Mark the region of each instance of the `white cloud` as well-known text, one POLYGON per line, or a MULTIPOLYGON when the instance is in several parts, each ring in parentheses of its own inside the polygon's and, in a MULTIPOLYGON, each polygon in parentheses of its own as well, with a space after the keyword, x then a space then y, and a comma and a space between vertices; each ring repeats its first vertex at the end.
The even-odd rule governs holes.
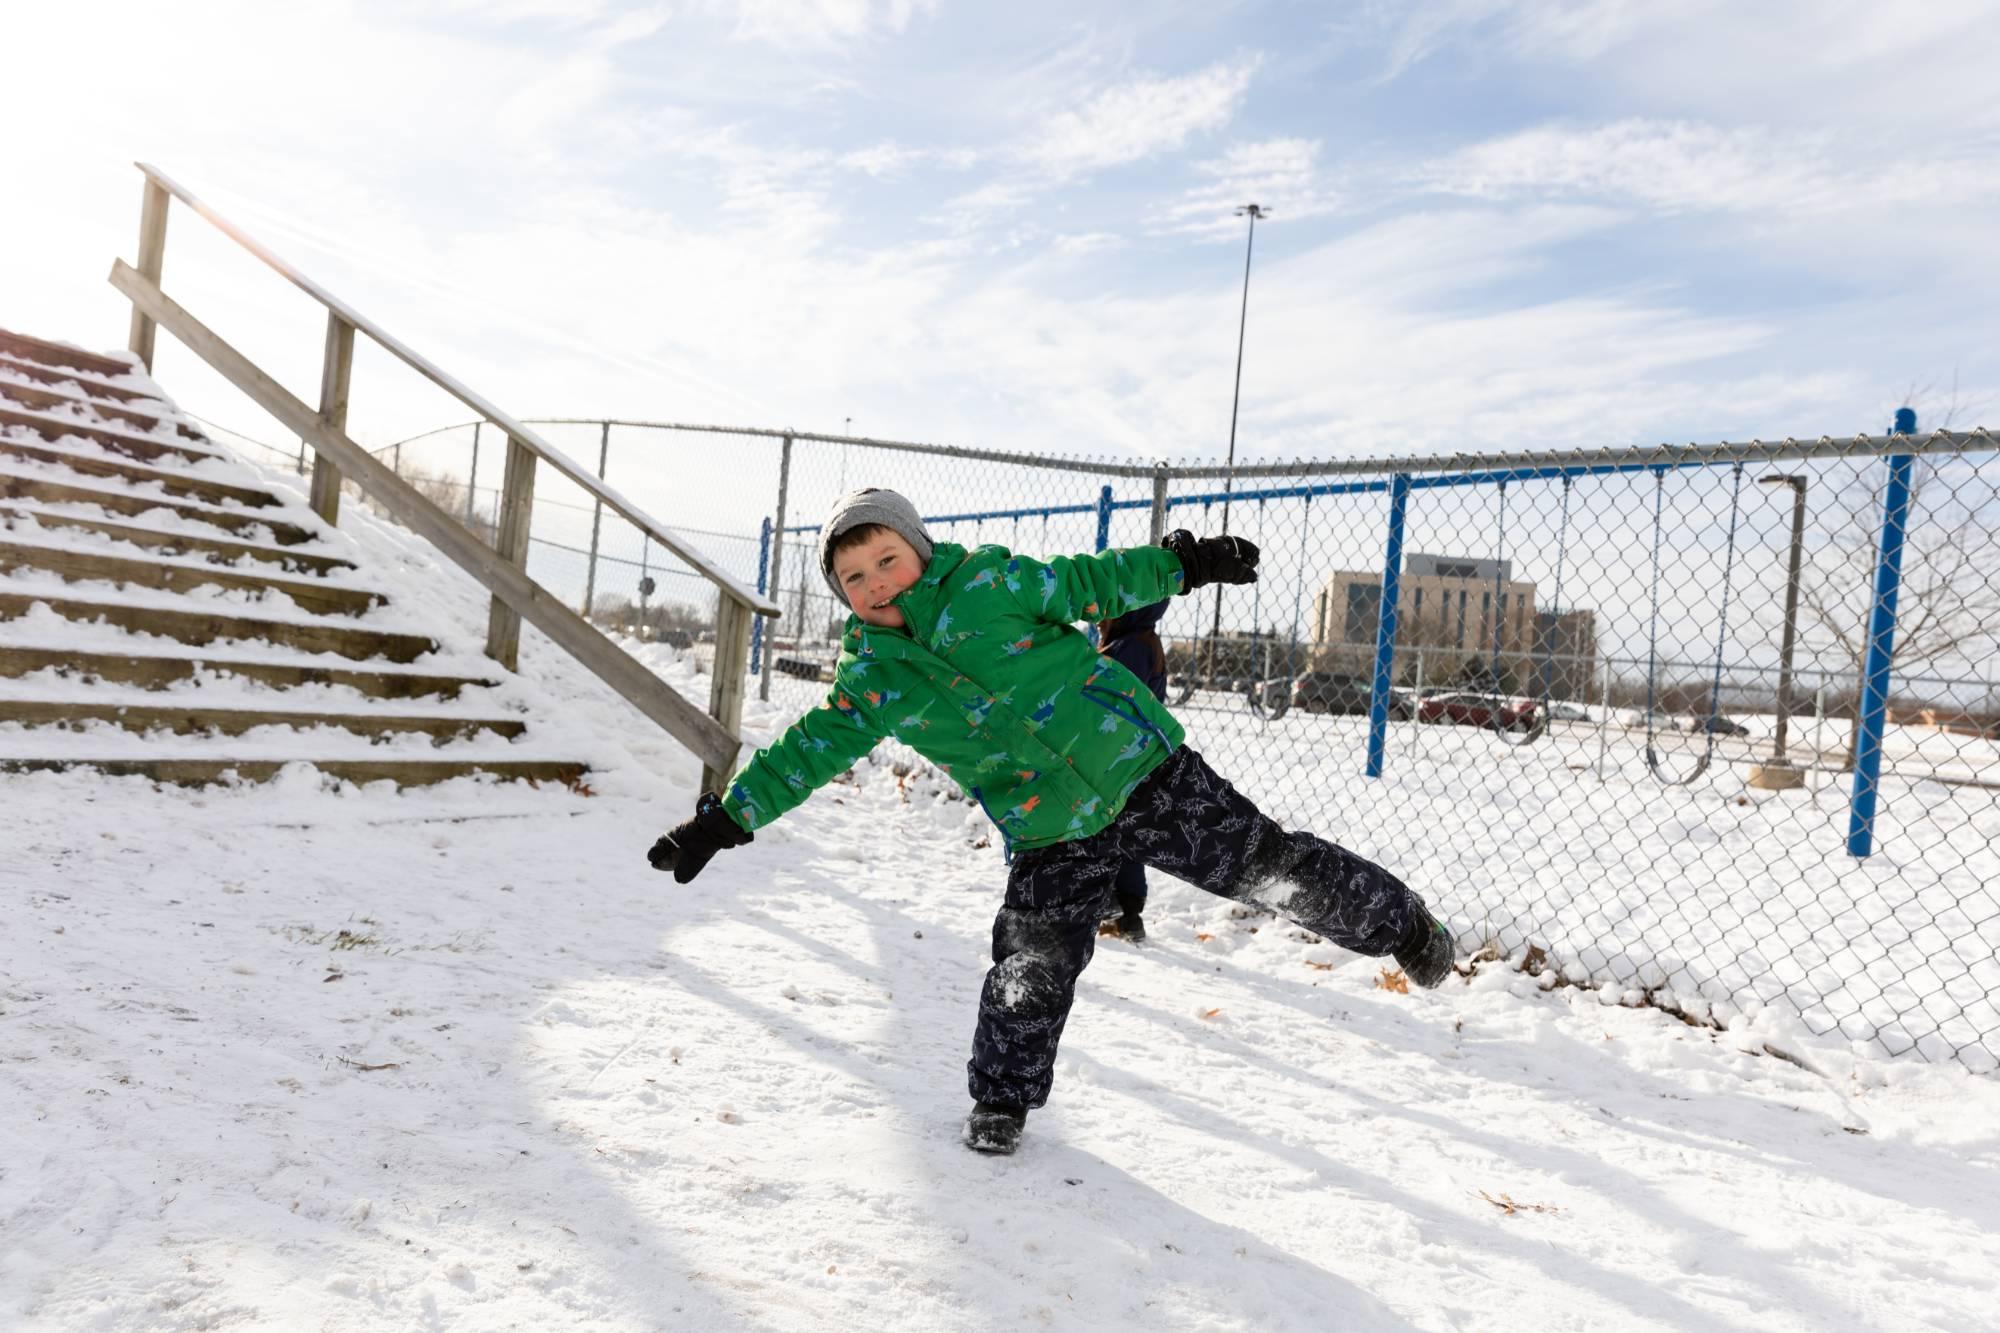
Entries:
POLYGON ((916 148, 886 141, 842 154, 838 159, 839 166, 882 180, 898 178, 917 168, 934 165, 957 171, 968 170, 981 160, 982 155, 978 150, 967 148, 916 148))
POLYGON ((1057 253, 1067 256, 1077 256, 1121 248, 1127 243, 1123 237, 1107 232, 1089 232, 1091 233, 1061 234, 1053 237, 1052 246, 1057 253))
POLYGON ((1993 161, 1904 160, 1876 169, 1838 151, 1832 135, 1776 132, 1758 127, 1724 128, 1699 123, 1626 120, 1594 128, 1547 126, 1469 146, 1419 168, 1411 177, 1421 187, 1442 193, 1495 200, 1537 196, 1618 196, 1664 211, 1785 211, 1808 215, 1880 209, 1886 205, 1963 202, 1994 193, 1993 161))
POLYGON ((1988 94, 1995 55, 1995 8, 1991 0, 1929 0, 1885 5, 1876 0, 1765 0, 1749 5, 1725 0, 1684 0, 1670 5, 1634 0, 1419 0, 1387 11, 1382 82, 1392 81, 1422 61, 1461 55, 1482 73, 1572 84, 1568 100, 1601 99, 1632 111, 1687 117, 1740 119, 1812 130, 1843 126, 1866 135, 1887 128, 1926 127, 1938 137, 1956 138, 1977 127, 2000 128, 2000 105, 1988 94))
POLYGON ((1157 233, 1190 235, 1210 239, 1235 239, 1244 228, 1234 209, 1252 201, 1269 210, 1276 221, 1292 222, 1335 212, 1340 200, 1320 180, 1317 159, 1321 144, 1314 140, 1283 138, 1233 145, 1222 157, 1196 164, 1195 170, 1210 180, 1183 193, 1179 198, 1154 210, 1148 227, 1157 233))
POLYGON ((1258 62, 1247 59, 1215 65, 1180 77, 1138 76, 1098 89, 1040 123, 1010 145, 982 154, 979 160, 1011 162, 1014 168, 948 200, 928 218, 960 235, 979 231, 999 218, 1022 209, 1049 190, 1083 180, 1099 172, 1152 159, 1184 148, 1192 139, 1225 126, 1240 109, 1258 62))
POLYGON ((933 11, 937 0, 723 0, 737 12, 736 32, 739 37, 782 46, 829 46, 867 36, 879 30, 902 33, 916 13, 933 11))
POLYGON ((587 22, 603 17, 608 0, 422 0, 414 4, 404 0, 409 9, 434 12, 449 16, 467 16, 501 22, 512 22, 537 19, 554 19, 577 23, 587 22))
POLYGON ((1462 29, 1482 23, 1508 7, 1509 0, 1425 0, 1409 8, 1392 10, 1400 17, 1387 41, 1385 66, 1377 78, 1382 82, 1392 81, 1460 36, 1462 29))
MULTIPOLYGON (((0 252, 37 257, 0 273, 0 322, 92 343, 122 340, 126 313, 100 280, 112 254, 131 254, 138 190, 128 159, 155 156, 371 315, 513 411, 828 426, 849 415, 872 433, 1074 453, 1214 454, 1226 436, 1243 256, 1153 239, 1120 251, 1135 189, 1159 200, 1150 229, 1198 238, 1250 198, 1287 224, 1340 212, 1339 228, 1302 225, 1255 258, 1240 432, 1245 457, 1630 439, 1854 429, 1882 386, 1965 360, 1969 382, 1991 382, 1981 311, 1991 308, 1986 209, 1954 207, 1946 190, 1985 188, 1964 143, 1913 144, 1886 121, 1879 141, 1807 126, 1726 124, 1622 110, 1606 125, 1555 97, 1574 121, 1433 155, 1401 139, 1357 151, 1320 104, 1248 108, 1249 62, 1215 64, 1181 77, 1105 75, 1110 58, 1036 71, 1046 97, 999 76, 947 120, 880 94, 877 48, 799 56, 799 87, 826 87, 825 99, 775 108, 756 83, 773 54, 712 31, 689 58, 681 18, 567 3, 521 0, 548 19, 407 25, 397 11, 215 2, 199 14, 137 3, 113 16, 128 40, 92 50, 98 93, 78 97, 58 63, 11 72, 18 102, 63 107, 63 134, 24 139, 10 170, 63 202, 62 209, 0 211, 0 252), (1779 296, 1749 313, 1705 290, 1698 261, 1631 262, 1629 282, 1577 276, 1566 261, 1586 241, 1600 254, 1651 215, 1674 216, 1681 250, 1731 247, 1773 215, 1787 219, 1784 278, 1838 295, 1779 296), (1900 307, 1869 285, 1876 258, 1948 276, 1900 307), (935 214, 949 230, 870 208, 870 179, 900 179, 894 206, 935 214), (1885 189, 1870 163, 1885 154, 1919 163, 1885 189), (272 67, 267 50, 310 50, 314 59, 272 67), (176 69, 174 95, 158 96, 151 71, 176 69), (1943 199, 1941 208, 1881 207, 1904 198, 1943 199), (931 147, 934 132, 977 147, 931 147)), ((321 314, 182 210, 170 229, 166 287, 305 397, 317 390, 321 314)), ((463 416, 456 405, 363 349, 352 421, 376 443, 463 416)), ((625 480, 646 502, 760 506, 732 474, 711 486, 678 470, 737 465, 734 454, 663 446, 625 480)), ((243 427, 257 424, 183 349, 163 348, 165 382, 193 409, 243 427)), ((96 20, 79 10, 37 36, 79 46, 96 20)), ((976 80, 948 63, 925 77, 976 80)), ((875 5, 876 36, 897 15, 875 5)))
POLYGON ((1100 91, 1081 106, 1054 115, 1020 150, 1020 157, 1041 173, 1058 182, 1104 169, 1141 161, 1184 146, 1192 137, 1225 126, 1240 108, 1256 67, 1256 61, 1246 60, 1217 65, 1184 77, 1140 77, 1100 91))
POLYGON ((954 234, 962 236, 982 228, 996 217, 1025 207, 1043 188, 1040 183, 1019 178, 992 181, 946 200, 940 209, 927 216, 925 220, 944 227, 954 234))

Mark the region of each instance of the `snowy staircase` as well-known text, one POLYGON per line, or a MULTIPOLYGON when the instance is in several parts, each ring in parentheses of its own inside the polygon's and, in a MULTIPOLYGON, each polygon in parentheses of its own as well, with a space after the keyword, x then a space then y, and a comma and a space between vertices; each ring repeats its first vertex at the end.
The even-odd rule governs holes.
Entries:
POLYGON ((521 705, 499 699, 504 669, 467 651, 451 654, 368 582, 343 540, 300 500, 282 497, 178 414, 133 359, 100 355, 0 329, 0 771, 88 768, 182 784, 269 780, 290 764, 306 763, 337 779, 419 785, 475 774, 576 785, 584 765, 559 757, 534 758, 521 705))

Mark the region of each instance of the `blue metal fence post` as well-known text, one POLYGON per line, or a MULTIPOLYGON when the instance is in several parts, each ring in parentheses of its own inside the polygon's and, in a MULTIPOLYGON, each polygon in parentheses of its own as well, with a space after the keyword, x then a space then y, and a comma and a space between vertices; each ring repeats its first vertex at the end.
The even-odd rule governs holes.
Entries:
MULTIPOLYGON (((766 594, 769 574, 772 530, 772 520, 765 516, 761 526, 757 589, 760 595, 766 594)), ((764 631, 765 617, 755 615, 753 622, 749 671, 751 675, 759 675, 761 662, 761 643, 764 631)))
MULTIPOLYGON (((1411 482, 1410 474, 1396 474, 1392 481, 1388 529, 1379 607, 1375 666, 1371 695, 1369 732, 1367 748, 1366 777, 1378 778, 1383 774, 1394 647, 1397 627, 1404 527, 1411 482)), ((1328 607, 1327 616, 1334 614, 1334 608, 1328 607)))
MULTIPOLYGON (((1909 513, 1914 455, 1902 454, 1889 456, 1888 485, 1883 504, 1883 520, 1869 629, 1849 823, 1848 852, 1861 859, 1872 853, 1879 790, 1883 739, 1894 654, 1900 566, 1909 513)), ((1914 435, 1916 428, 1916 413, 1907 407, 1898 409, 1891 434, 1914 435)))
POLYGON ((1097 510, 1097 530, 1094 551, 1101 552, 1108 548, 1112 513, 1113 491, 1111 486, 1106 485, 1101 489, 1097 510))

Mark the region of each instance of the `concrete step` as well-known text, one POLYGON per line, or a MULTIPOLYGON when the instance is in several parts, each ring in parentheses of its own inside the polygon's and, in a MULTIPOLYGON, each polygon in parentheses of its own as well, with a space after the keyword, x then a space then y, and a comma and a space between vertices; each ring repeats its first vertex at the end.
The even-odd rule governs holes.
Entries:
POLYGON ((138 776, 169 785, 202 786, 226 781, 269 782, 290 762, 309 762, 323 774, 359 784, 388 779, 403 787, 430 785, 459 777, 488 775, 505 780, 560 784, 578 790, 588 770, 584 764, 569 761, 429 760, 297 760, 293 761, 209 759, 52 759, 0 758, 0 772, 61 771, 85 767, 110 776, 138 776))
POLYGON ((331 622, 292 622, 183 609, 174 609, 0 590, 0 621, 20 617, 38 602, 66 620, 103 623, 132 632, 159 635, 196 647, 220 641, 263 641, 314 653, 328 652, 354 660, 382 659, 403 664, 438 649, 439 644, 426 636, 382 631, 331 622))
POLYGON ((61 344, 0 328, 0 350, 14 357, 44 365, 73 368, 97 375, 116 377, 128 375, 135 371, 132 363, 75 349, 61 344))
POLYGON ((123 556, 0 540, 0 574, 23 568, 51 571, 67 582, 106 581, 123 586, 140 586, 181 593, 202 587, 215 587, 264 595, 281 592, 305 611, 328 615, 359 616, 388 602, 387 596, 369 590, 233 570, 161 563, 123 556))
POLYGON ((281 566, 292 572, 323 575, 356 569, 354 563, 337 557, 313 555, 290 550, 104 521, 0 503, 0 531, 10 531, 28 519, 43 528, 71 529, 92 533, 151 550, 162 556, 187 556, 221 562, 234 562, 244 558, 281 566))
POLYGON ((94 404, 104 401, 121 402, 163 401, 155 394, 111 383, 71 369, 62 369, 9 354, 4 347, 0 347, 0 367, 16 376, 51 385, 75 384, 84 391, 88 400, 94 404))
POLYGON ((389 699, 435 698, 454 701, 464 689, 494 687, 498 680, 417 672, 359 670, 278 662, 195 656, 188 657, 82 652, 69 648, 0 645, 0 680, 54 670, 60 678, 108 682, 157 691, 210 674, 251 681, 281 689, 318 685, 352 688, 369 697, 389 699))
POLYGON ((73 472, 96 478, 113 478, 136 484, 157 484, 167 495, 196 499, 213 504, 235 503, 254 508, 279 506, 283 502, 269 491, 219 482, 185 472, 161 470, 37 444, 13 436, 0 438, 0 456, 68 467, 73 472))
POLYGON ((169 732, 179 735, 241 735, 256 727, 330 727, 376 739, 412 734, 427 735, 438 743, 487 733, 512 740, 525 732, 526 724, 518 719, 400 715, 179 705, 146 705, 0 698, 0 724, 17 723, 30 728, 51 726, 80 730, 85 723, 102 722, 138 733, 169 732))
POLYGON ((185 518, 237 533, 264 527, 276 543, 285 546, 320 540, 319 532, 252 512, 171 503, 167 500, 123 491, 83 486, 72 482, 0 471, 0 499, 26 499, 44 502, 93 505, 115 513, 136 517, 157 510, 166 510, 185 518))
POLYGON ((13 386, 0 384, 0 426, 14 426, 30 431, 53 444, 67 435, 90 440, 108 451, 145 462, 168 460, 175 463, 196 463, 213 460, 234 461, 218 450, 177 443, 158 437, 87 422, 62 413, 52 414, 20 404, 13 386))
POLYGON ((0 399, 37 412, 58 412, 81 405, 106 421, 137 429, 141 433, 149 433, 162 424, 169 424, 180 437, 199 441, 207 438, 192 426, 153 414, 118 406, 112 403, 73 395, 53 388, 33 387, 0 378, 0 399))

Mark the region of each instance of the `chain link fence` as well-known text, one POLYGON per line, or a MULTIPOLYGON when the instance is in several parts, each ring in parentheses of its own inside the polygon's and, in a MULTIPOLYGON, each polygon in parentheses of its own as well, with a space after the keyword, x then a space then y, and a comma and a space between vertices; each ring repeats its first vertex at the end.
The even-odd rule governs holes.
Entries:
MULTIPOLYGON (((777 597, 784 618, 758 627, 751 671, 764 698, 801 713, 824 699, 845 615, 816 568, 817 524, 839 494, 862 485, 889 485, 914 499, 936 538, 1045 556, 1148 543, 1172 528, 1243 534, 1264 550, 1259 583, 1177 597, 1161 623, 1173 706, 1195 746, 1276 818, 1329 835, 1393 867, 1458 927, 1460 946, 1562 984, 1591 985, 1713 1025, 1784 1004, 1815 1030, 1988 1072, 2000 1067, 2000 539, 2000 442, 1983 430, 1919 436, 1904 434, 1817 442, 1246 467, 1136 466, 1128 459, 1015 455, 783 431, 576 421, 533 423, 735 574, 777 597)), ((528 572, 607 627, 703 654, 714 589, 560 483, 538 488, 528 572)), ((492 521, 504 441, 467 424, 377 451, 477 526, 492 521)))

